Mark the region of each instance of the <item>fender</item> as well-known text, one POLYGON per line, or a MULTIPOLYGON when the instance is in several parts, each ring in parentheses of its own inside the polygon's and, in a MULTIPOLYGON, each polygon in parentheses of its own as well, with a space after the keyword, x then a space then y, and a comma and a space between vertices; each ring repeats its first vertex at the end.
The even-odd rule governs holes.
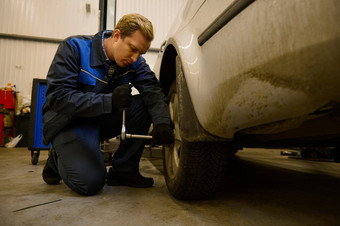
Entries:
POLYGON ((190 95, 182 68, 182 64, 179 55, 176 58, 176 83, 178 98, 178 112, 180 132, 182 139, 189 142, 212 141, 218 141, 219 139, 205 131, 200 124, 198 120, 192 104, 190 95))
POLYGON ((160 71, 160 81, 164 90, 167 95, 169 95, 169 91, 172 83, 176 80, 176 85, 178 97, 178 116, 180 119, 179 123, 181 138, 188 142, 218 141, 222 141, 222 139, 212 135, 202 128, 198 120, 192 104, 190 95, 186 81, 185 76, 182 69, 182 65, 181 61, 180 56, 177 55, 177 51, 173 45, 168 45, 164 53, 160 71))

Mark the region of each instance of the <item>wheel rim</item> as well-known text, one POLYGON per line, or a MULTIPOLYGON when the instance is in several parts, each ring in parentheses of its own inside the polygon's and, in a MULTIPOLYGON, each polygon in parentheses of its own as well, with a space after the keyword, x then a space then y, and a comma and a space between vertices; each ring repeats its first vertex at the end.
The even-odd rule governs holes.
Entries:
POLYGON ((177 92, 174 92, 171 96, 170 100, 169 105, 170 116, 174 126, 175 138, 174 144, 165 147, 165 156, 166 166, 167 173, 170 179, 174 179, 176 177, 179 165, 180 159, 180 153, 182 142, 179 131, 178 108, 177 110, 178 103, 178 99, 177 92))

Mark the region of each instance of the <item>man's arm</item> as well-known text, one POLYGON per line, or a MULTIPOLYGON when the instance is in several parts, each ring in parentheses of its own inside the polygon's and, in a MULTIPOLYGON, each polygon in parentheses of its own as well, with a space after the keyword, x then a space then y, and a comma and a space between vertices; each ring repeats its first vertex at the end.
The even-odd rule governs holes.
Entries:
POLYGON ((112 94, 98 94, 91 92, 81 92, 79 89, 79 85, 78 81, 80 69, 80 61, 79 54, 75 48, 66 40, 61 43, 50 67, 47 77, 48 88, 46 94, 46 100, 45 109, 50 109, 54 111, 74 116, 87 117, 91 117, 112 112, 112 94))
POLYGON ((145 103, 152 118, 153 125, 161 124, 165 124, 170 125, 170 116, 167 104, 165 103, 166 98, 160 86, 160 84, 154 74, 146 63, 143 57, 139 57, 136 68, 136 76, 133 82, 133 84, 143 97, 144 103, 145 103))

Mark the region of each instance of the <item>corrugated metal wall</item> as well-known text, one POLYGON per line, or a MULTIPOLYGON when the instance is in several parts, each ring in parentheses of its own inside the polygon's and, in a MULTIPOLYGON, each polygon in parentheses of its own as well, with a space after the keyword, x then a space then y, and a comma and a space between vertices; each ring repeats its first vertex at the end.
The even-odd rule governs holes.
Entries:
MULTIPOLYGON (((154 49, 159 49, 165 38, 174 20, 178 15, 181 8, 186 4, 187 0, 108 0, 108 4, 107 29, 113 29, 114 25, 113 21, 117 21, 124 15, 130 13, 139 13, 143 15, 149 19, 153 24, 154 29, 155 37, 150 47, 154 49), (112 8, 116 5, 116 9, 112 8), (116 18, 114 14, 114 13, 116 11, 116 18)), ((149 52, 144 56, 151 68, 153 68, 153 66, 157 57, 157 52, 149 52)))
MULTIPOLYGON (((45 78, 49 67, 58 45, 58 41, 72 35, 83 34, 95 34, 99 29, 99 0, 0 0, 0 87, 4 87, 9 82, 15 84, 21 96, 31 96, 32 78, 45 78), (90 13, 86 8, 86 3, 90 4, 90 13), (39 39, 45 39, 45 41, 39 41, 39 39), (14 35, 18 39, 13 39, 14 35)), ((179 10, 186 2, 186 0, 107 0, 110 1, 115 1, 117 8, 114 12, 117 12, 116 19, 127 13, 136 12, 143 14, 151 20, 154 26, 155 34, 155 39, 152 44, 151 48, 159 48, 169 30, 173 20, 177 15, 179 10)), ((151 68, 152 68, 157 56, 157 52, 148 52, 145 56, 151 68)), ((106 28, 113 29, 113 26, 106 28)))
POLYGON ((58 44, 49 43, 45 42, 40 42, 20 40, 6 39, 0 38, 0 83, 2 88, 9 82, 16 86, 17 90, 20 91, 19 96, 25 95, 30 97, 33 78, 45 78, 50 64, 53 57, 57 48, 58 44))
POLYGON ((64 38, 74 34, 91 34, 99 30, 99 0, 0 0, 0 32, 44 37, 59 38, 64 38), (90 12, 86 12, 86 3, 90 3, 91 7, 90 12))
POLYGON ((75 34, 95 34, 99 29, 99 0, 4 0, 0 0, 0 87, 4 87, 9 82, 16 86, 20 96, 31 96, 32 78, 45 78, 49 67, 58 45, 58 41, 75 34), (86 3, 90 4, 90 11, 86 10, 86 3))
POLYGON ((178 15, 179 11, 186 2, 186 0, 133 0, 117 0, 117 5, 116 16, 117 20, 126 14, 136 12, 141 14, 148 18, 153 24, 154 28, 155 38, 151 46, 153 48, 159 48, 163 41, 171 26, 173 21, 178 15))

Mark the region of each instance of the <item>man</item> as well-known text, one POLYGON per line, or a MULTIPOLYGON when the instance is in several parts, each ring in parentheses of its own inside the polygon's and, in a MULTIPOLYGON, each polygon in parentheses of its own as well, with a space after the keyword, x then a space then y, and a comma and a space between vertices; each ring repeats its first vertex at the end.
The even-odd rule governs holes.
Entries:
POLYGON ((93 36, 76 36, 68 38, 60 44, 47 75, 47 84, 46 101, 42 112, 44 125, 43 130, 44 144, 52 143, 49 157, 43 171, 43 179, 48 184, 59 184, 62 179, 66 185, 80 194, 89 195, 95 194, 102 189, 106 180, 108 185, 123 185, 135 187, 149 187, 153 185, 153 179, 144 177, 139 173, 139 163, 144 147, 144 139, 129 139, 121 143, 113 158, 112 167, 107 175, 106 167, 100 149, 100 141, 109 139, 120 134, 122 122, 122 109, 126 109, 126 119, 127 133, 136 134, 147 134, 152 122, 154 127, 152 132, 154 144, 169 144, 173 142, 173 132, 170 126, 170 118, 164 95, 161 90, 159 83, 142 56, 148 50, 153 39, 153 28, 151 22, 140 14, 129 14, 122 17, 113 31, 102 31, 93 36), (132 96, 130 83, 139 91, 140 95, 132 96))

